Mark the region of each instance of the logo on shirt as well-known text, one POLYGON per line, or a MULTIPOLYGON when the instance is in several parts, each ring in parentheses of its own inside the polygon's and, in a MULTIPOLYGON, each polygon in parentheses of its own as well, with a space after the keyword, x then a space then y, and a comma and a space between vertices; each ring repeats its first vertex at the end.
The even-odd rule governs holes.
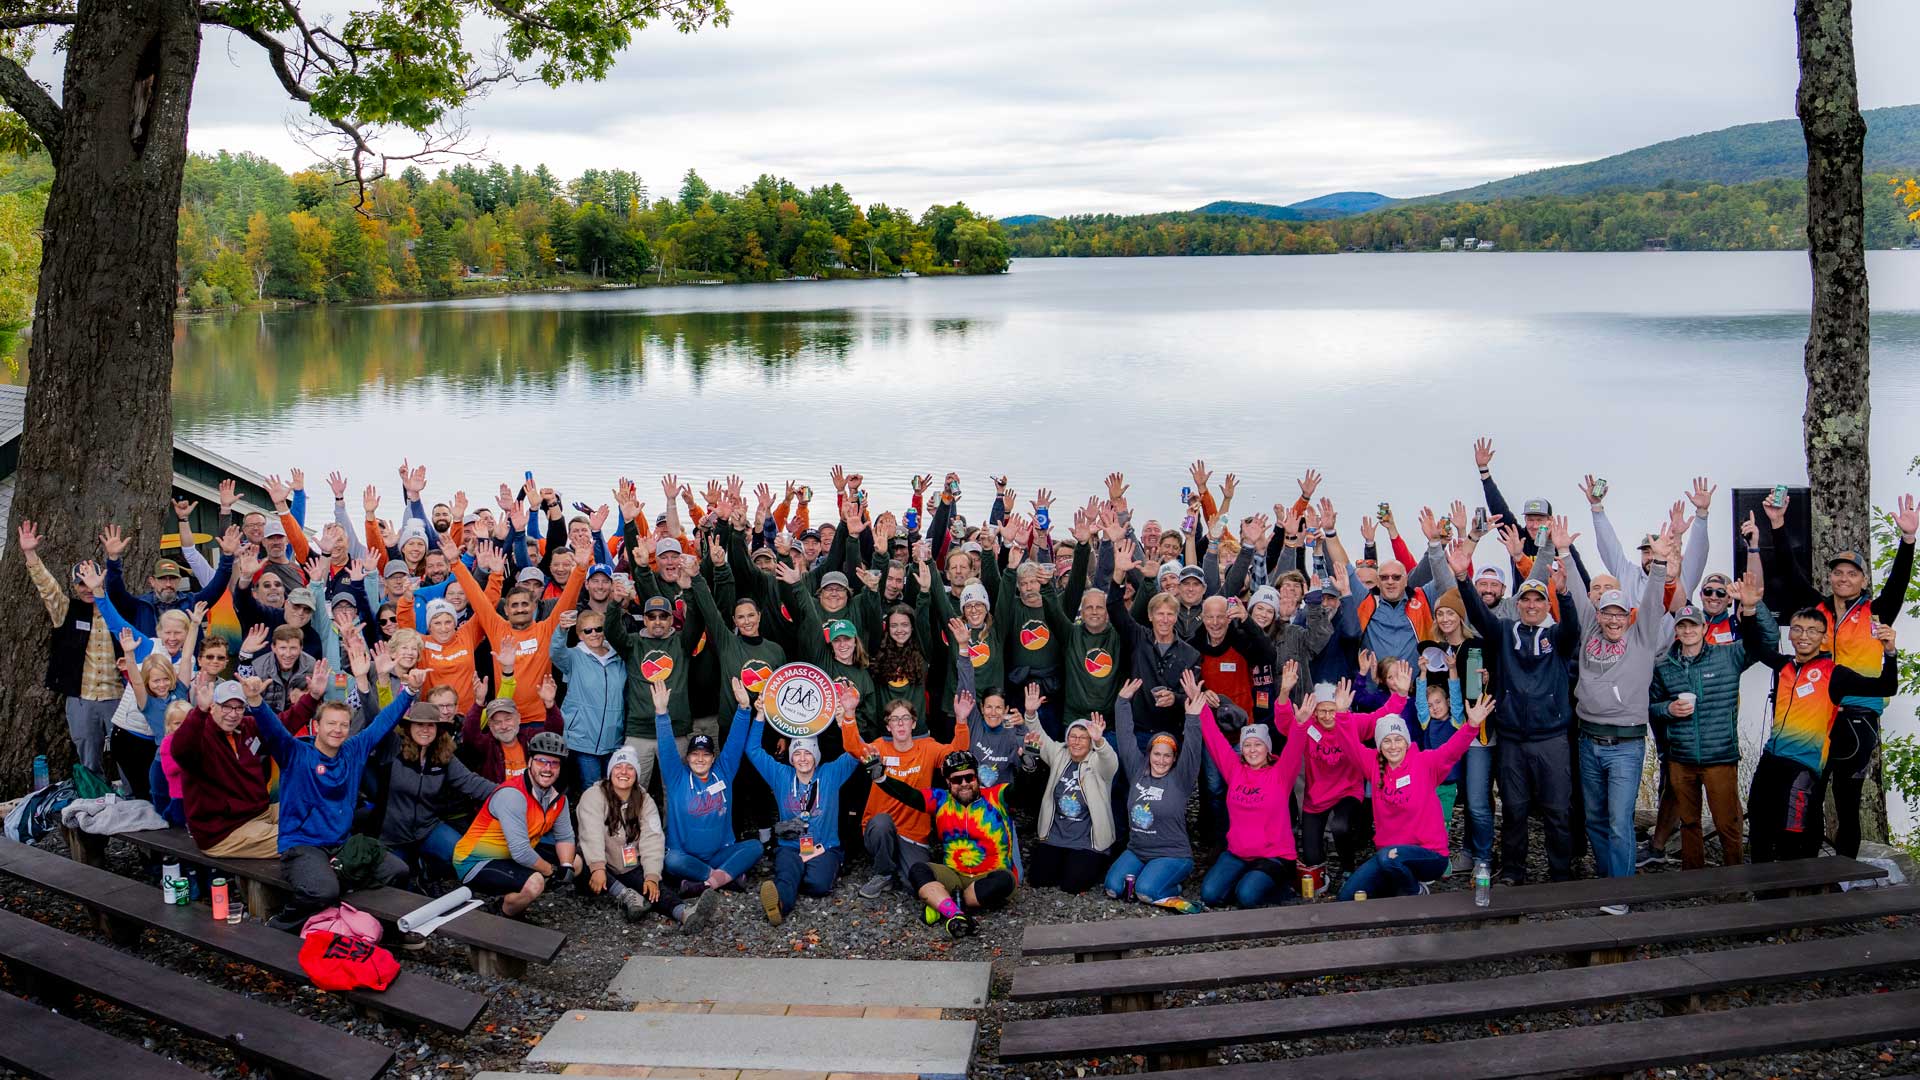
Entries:
POLYGON ((990 644, 985 641, 968 643, 966 652, 973 666, 977 668, 985 666, 991 659, 992 653, 990 644))
POLYGON ((315 775, 324 776, 326 772, 326 765, 322 763, 320 764, 316 764, 315 769, 315 775))
POLYGON ((757 694, 761 692, 767 680, 773 673, 771 666, 758 659, 751 659, 743 666, 740 673, 740 679, 750 694, 757 694))
POLYGON ((1029 650, 1038 650, 1047 646, 1051 639, 1050 632, 1043 620, 1029 619, 1021 628, 1019 637, 1022 647, 1029 650))
POLYGON ((1105 678, 1112 674, 1114 667, 1113 659, 1107 651, 1103 649, 1095 648, 1088 651, 1084 658, 1084 666, 1087 673, 1091 676, 1097 678, 1105 678))
POLYGON ((651 650, 643 657, 640 667, 643 678, 649 682, 658 683, 666 681, 671 675, 674 669, 674 662, 672 656, 661 650, 651 650))
POLYGON ((1136 831, 1145 831, 1150 830, 1153 823, 1153 814, 1151 808, 1143 803, 1135 802, 1128 813, 1130 827, 1136 831))

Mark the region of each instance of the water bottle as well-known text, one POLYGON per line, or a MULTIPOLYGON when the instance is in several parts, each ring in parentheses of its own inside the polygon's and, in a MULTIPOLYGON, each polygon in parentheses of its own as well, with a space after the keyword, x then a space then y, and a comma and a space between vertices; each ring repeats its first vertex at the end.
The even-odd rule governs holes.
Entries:
POLYGON ((37 791, 48 787, 50 783, 50 773, 47 757, 42 754, 35 757, 32 764, 33 776, 33 790, 37 791))
POLYGON ((213 920, 218 921, 231 921, 228 884, 224 877, 212 879, 210 886, 210 900, 213 920))
POLYGON ((1473 873, 1474 887, 1474 901, 1476 906, 1484 908, 1490 906, 1491 870, 1487 860, 1477 860, 1474 865, 1473 873))

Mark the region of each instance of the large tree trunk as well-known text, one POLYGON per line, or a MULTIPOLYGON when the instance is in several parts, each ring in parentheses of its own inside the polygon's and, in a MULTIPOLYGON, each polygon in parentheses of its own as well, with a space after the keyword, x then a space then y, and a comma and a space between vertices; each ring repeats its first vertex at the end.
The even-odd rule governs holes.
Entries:
MULTIPOLYGON (((177 216, 185 160, 187 118, 201 40, 195 0, 81 0, 71 32, 62 88, 62 127, 48 146, 57 167, 46 212, 44 246, 29 356, 29 395, 9 540, 21 519, 35 520, 45 537, 41 555, 57 574, 81 558, 100 558, 94 536, 110 520, 130 532, 129 577, 141 582, 157 546, 170 487, 172 434, 171 387, 177 216)), ((0 665, 0 792, 23 789, 33 755, 44 751, 59 764, 73 760, 59 701, 42 687, 48 637, 47 616, 17 554, 0 560, 0 639, 7 642, 7 661, 0 665)))
MULTIPOLYGON (((1863 148, 1866 126, 1859 109, 1851 20, 1851 0, 1795 0, 1801 74, 1796 104, 1807 148, 1808 241, 1812 281, 1812 313, 1804 360, 1808 388, 1803 426, 1811 500, 1813 556, 1816 576, 1834 550, 1871 551, 1871 516, 1869 438, 1869 303, 1863 210, 1863 148)), ((1877 759, 1861 813, 1863 834, 1884 841, 1888 824, 1877 759)))

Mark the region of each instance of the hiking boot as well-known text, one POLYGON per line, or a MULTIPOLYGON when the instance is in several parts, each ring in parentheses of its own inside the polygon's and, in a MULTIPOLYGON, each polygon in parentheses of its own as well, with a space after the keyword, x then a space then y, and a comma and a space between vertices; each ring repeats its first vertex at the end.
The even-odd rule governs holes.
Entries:
POLYGON ((685 934, 698 933, 710 924, 717 912, 720 900, 716 892, 705 891, 692 901, 684 904, 676 909, 676 916, 679 920, 681 931, 685 934))
POLYGON ((310 914, 288 907, 266 920, 266 926, 275 930, 288 933, 299 933, 310 914))
POLYGON ((946 919, 946 930, 950 938, 957 939, 973 935, 977 929, 976 924, 967 914, 961 913, 946 919))
POLYGON ((652 906, 640 891, 633 889, 625 889, 616 901, 622 910, 625 919, 629 922, 638 922, 652 906))
POLYGON ((1664 849, 1654 847, 1651 842, 1647 841, 1640 844, 1636 850, 1635 857, 1635 868, 1643 868, 1654 864, 1664 865, 1669 861, 1664 849))
POLYGON ((399 940, 400 949, 410 952, 420 952, 425 949, 427 941, 425 936, 417 932, 408 931, 400 933, 399 940))
POLYGON ((763 881, 759 890, 761 904, 771 924, 777 926, 782 924, 784 917, 781 907, 777 886, 771 881, 763 881))
POLYGON ((880 898, 892 884, 893 878, 891 874, 875 874, 859 887, 858 893, 861 898, 870 900, 880 898))
POLYGON ((1450 856, 1448 873, 1462 873, 1470 871, 1473 867, 1474 860, 1468 851, 1457 851, 1450 856))

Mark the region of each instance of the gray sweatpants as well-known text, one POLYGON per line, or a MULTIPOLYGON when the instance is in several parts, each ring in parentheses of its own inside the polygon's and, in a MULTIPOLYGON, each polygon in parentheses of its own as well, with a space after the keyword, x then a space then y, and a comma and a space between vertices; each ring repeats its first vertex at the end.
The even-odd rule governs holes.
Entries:
POLYGON ((105 748, 110 731, 112 717, 118 708, 118 699, 99 701, 70 697, 65 699, 65 715, 71 739, 75 747, 78 762, 98 775, 102 774, 105 748))
POLYGON ((907 881, 907 871, 912 865, 930 862, 930 855, 926 846, 902 837, 899 833, 891 815, 883 812, 875 815, 863 828, 863 843, 872 861, 875 875, 894 875, 904 886, 907 881))

